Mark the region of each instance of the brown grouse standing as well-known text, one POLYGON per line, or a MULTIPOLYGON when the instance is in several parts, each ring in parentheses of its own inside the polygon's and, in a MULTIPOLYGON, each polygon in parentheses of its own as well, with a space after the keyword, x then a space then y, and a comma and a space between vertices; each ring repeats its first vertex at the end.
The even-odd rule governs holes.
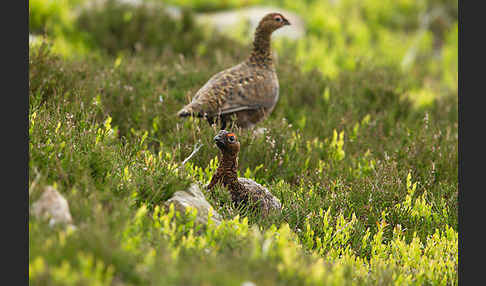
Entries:
POLYGON ((211 179, 210 183, 207 185, 207 189, 212 189, 216 184, 221 183, 231 192, 232 201, 238 205, 243 204, 247 205, 249 204, 257 206, 264 216, 268 215, 271 212, 280 210, 281 206, 280 202, 276 197, 272 195, 270 191, 261 185, 250 179, 237 177, 238 156, 240 145, 235 134, 224 130, 221 130, 214 138, 216 144, 221 151, 220 161, 216 172, 211 179))
POLYGON ((236 125, 242 128, 251 127, 271 113, 278 100, 279 94, 279 87, 277 75, 273 64, 270 44, 271 40, 271 34, 276 30, 286 25, 290 25, 287 19, 279 13, 269 13, 259 23, 254 36, 253 49, 248 59, 237 65, 222 71, 212 76, 209 80, 196 94, 190 103, 178 112, 179 117, 194 116, 205 117, 211 125, 217 119, 221 120, 221 129, 224 129, 233 116, 236 116, 236 125))

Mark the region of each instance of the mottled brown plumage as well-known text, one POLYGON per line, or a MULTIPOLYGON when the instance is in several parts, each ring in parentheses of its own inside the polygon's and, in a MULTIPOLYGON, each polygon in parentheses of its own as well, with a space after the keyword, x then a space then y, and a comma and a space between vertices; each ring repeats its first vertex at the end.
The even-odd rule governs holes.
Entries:
POLYGON ((221 183, 230 191, 233 202, 237 204, 256 205, 264 216, 268 215, 271 212, 281 210, 281 205, 278 199, 272 195, 270 191, 261 185, 250 179, 237 177, 238 157, 238 153, 240 148, 240 144, 237 139, 235 134, 224 130, 221 130, 214 138, 216 144, 221 151, 218 169, 207 186, 207 189, 212 189, 216 184, 221 183))
POLYGON ((279 94, 279 87, 278 80, 273 63, 270 43, 272 32, 290 23, 280 13, 270 13, 263 17, 256 29, 253 44, 253 49, 249 57, 241 63, 218 73, 211 77, 207 83, 198 91, 190 103, 178 112, 179 117, 192 116, 204 117, 211 123, 220 118, 223 130, 234 115, 238 126, 245 128, 251 127, 262 120, 271 113, 278 100, 279 94))

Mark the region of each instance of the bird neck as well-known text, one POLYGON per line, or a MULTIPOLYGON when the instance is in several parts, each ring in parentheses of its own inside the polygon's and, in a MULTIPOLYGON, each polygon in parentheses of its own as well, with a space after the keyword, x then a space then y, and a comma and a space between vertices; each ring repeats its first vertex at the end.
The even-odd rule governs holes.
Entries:
POLYGON ((237 173, 238 162, 237 158, 237 154, 231 154, 223 153, 221 160, 219 164, 217 172, 222 173, 222 181, 223 185, 227 188, 231 195, 232 200, 237 203, 245 200, 247 193, 246 187, 238 180, 237 173))
POLYGON ((254 35, 253 48, 249 58, 249 64, 266 67, 271 67, 273 64, 271 49, 271 37, 272 31, 265 29, 260 26, 258 26, 254 35))
POLYGON ((218 168, 218 171, 222 173, 223 175, 223 182, 228 182, 235 180, 237 181, 237 169, 238 165, 237 154, 234 154, 223 152, 221 156, 220 155, 220 160, 218 168))

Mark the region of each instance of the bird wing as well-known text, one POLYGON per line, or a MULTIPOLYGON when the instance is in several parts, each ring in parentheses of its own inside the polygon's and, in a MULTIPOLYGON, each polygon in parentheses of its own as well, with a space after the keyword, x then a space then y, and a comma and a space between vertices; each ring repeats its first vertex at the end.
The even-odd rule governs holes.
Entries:
POLYGON ((214 75, 196 94, 191 103, 194 106, 198 106, 198 111, 209 115, 226 114, 244 110, 264 108, 271 108, 276 102, 278 98, 278 89, 279 89, 277 77, 273 70, 250 67, 243 63, 228 69, 214 75))

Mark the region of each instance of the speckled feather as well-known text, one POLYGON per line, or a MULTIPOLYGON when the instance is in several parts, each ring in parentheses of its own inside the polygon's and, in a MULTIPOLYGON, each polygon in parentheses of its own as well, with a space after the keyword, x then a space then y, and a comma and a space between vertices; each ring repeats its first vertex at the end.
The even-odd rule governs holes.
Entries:
POLYGON ((178 115, 182 117, 192 115, 204 117, 211 123, 217 118, 221 118, 224 130, 226 122, 235 114, 237 119, 236 124, 243 128, 250 127, 262 120, 272 112, 279 98, 279 85, 277 75, 273 63, 270 45, 270 38, 273 31, 289 23, 281 14, 272 13, 265 16, 260 22, 256 30, 252 53, 247 60, 237 65, 222 71, 212 76, 202 88, 198 90, 191 102, 179 111, 178 115), (274 19, 280 18, 279 23, 274 19))
POLYGON ((280 201, 266 188, 251 179, 237 177, 238 157, 240 143, 235 139, 234 143, 229 141, 229 136, 233 135, 236 139, 236 136, 222 129, 215 138, 216 143, 221 152, 218 168, 206 188, 210 190, 216 185, 221 183, 229 190, 233 202, 238 205, 242 204, 247 205, 251 205, 256 204, 263 216, 267 216, 270 213, 281 209, 280 201))

